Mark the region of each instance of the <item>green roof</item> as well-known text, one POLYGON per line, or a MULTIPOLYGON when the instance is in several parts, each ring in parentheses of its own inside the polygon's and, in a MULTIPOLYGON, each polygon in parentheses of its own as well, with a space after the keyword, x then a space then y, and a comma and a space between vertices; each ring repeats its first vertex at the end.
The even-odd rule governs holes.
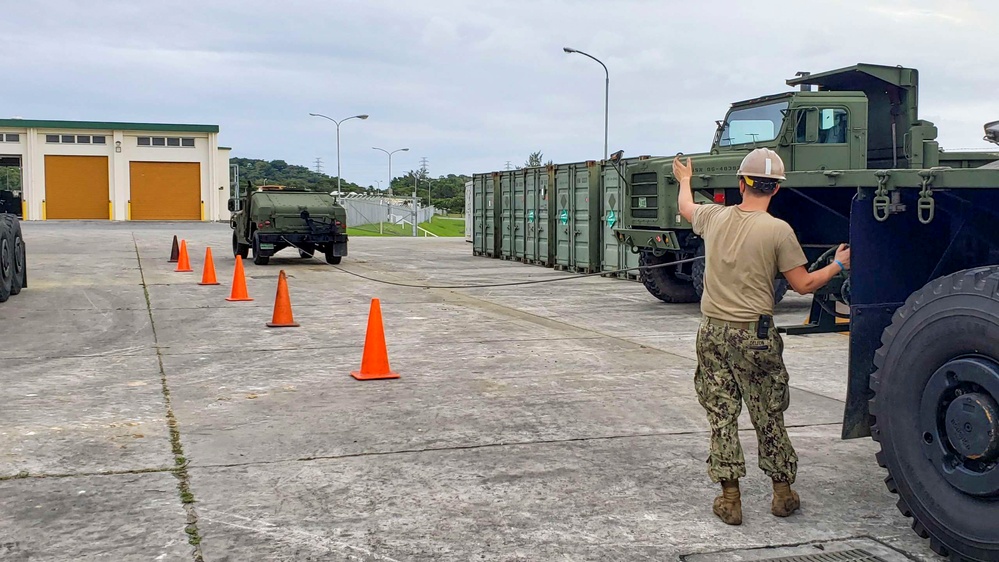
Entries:
POLYGON ((75 129, 89 129, 135 131, 196 132, 215 133, 219 132, 219 125, 191 124, 144 123, 114 122, 84 121, 44 120, 22 119, 0 119, 0 127, 13 128, 75 129))

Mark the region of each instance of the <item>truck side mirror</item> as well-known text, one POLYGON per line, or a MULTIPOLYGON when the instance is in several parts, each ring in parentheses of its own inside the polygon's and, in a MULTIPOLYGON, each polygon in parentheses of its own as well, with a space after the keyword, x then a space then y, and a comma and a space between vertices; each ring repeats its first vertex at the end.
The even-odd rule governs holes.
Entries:
POLYGON ((229 198, 228 201, 228 210, 233 213, 236 209, 236 202, 235 198, 229 198))

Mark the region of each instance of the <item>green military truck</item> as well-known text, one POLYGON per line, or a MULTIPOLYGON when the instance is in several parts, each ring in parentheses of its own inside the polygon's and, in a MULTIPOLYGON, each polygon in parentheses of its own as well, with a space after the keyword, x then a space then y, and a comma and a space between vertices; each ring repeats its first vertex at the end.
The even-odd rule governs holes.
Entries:
MULTIPOLYGON (((787 171, 817 171, 804 182, 789 177, 771 206, 771 213, 791 223, 811 261, 818 261, 827 250, 848 238, 850 203, 856 188, 842 183, 843 170, 920 169, 937 167, 972 168, 999 159, 997 153, 949 152, 939 149, 936 126, 918 117, 918 74, 915 69, 867 64, 862 64, 818 74, 801 73, 786 83, 801 89, 734 103, 723 120, 719 121, 709 152, 692 154, 695 170, 692 186, 699 202, 711 201, 722 204, 739 204, 737 169, 745 154, 757 147, 769 147, 781 156, 787 171)), ((697 256, 704 246, 679 213, 676 205, 678 185, 672 176, 672 157, 649 159, 628 164, 622 171, 626 192, 620 220, 613 233, 624 246, 639 254, 639 265, 655 265, 697 256)), ((703 286, 703 260, 675 267, 643 270, 641 278, 649 292, 664 302, 697 302, 703 286)), ((849 289, 849 284, 844 279, 830 285, 813 307, 813 312, 825 316, 838 296, 849 289)), ((783 279, 777 285, 778 299, 787 288, 783 279)), ((880 208, 887 212, 898 202, 890 201, 880 208)))
POLYGON ((255 265, 266 265, 272 256, 283 249, 293 247, 298 249, 301 258, 311 258, 316 250, 324 252, 327 263, 338 264, 347 253, 346 210, 330 194, 274 185, 253 186, 248 180, 246 192, 228 200, 228 207, 232 214, 230 225, 233 230, 232 240, 234 256, 247 257, 251 248, 255 265))

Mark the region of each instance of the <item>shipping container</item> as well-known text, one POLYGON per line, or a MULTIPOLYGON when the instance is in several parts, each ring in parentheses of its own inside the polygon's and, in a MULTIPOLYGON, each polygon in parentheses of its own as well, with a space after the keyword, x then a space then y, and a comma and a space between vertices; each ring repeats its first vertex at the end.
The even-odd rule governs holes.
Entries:
POLYGON ((465 226, 465 240, 470 243, 473 242, 474 207, 474 197, 473 182, 468 180, 465 184, 465 208, 464 212, 465 226))
POLYGON ((526 217, 524 262, 534 264, 548 266, 552 263, 550 252, 553 246, 550 242, 550 237, 553 231, 550 224, 551 214, 549 210, 549 204, 551 200, 548 195, 551 169, 547 168, 529 168, 524 171, 525 189, 525 203, 526 217))
MULTIPOLYGON (((608 161, 602 162, 601 183, 601 200, 602 204, 601 227, 601 271, 617 271, 639 266, 638 255, 615 234, 614 228, 621 223, 625 201, 624 178, 628 177, 628 166, 639 161, 649 159, 649 155, 628 159, 613 163, 608 161)), ((616 275, 621 278, 638 279, 639 270, 632 271, 622 271, 616 275)))
POLYGON ((473 254, 491 257, 498 257, 497 246, 496 214, 497 206, 495 202, 496 191, 494 187, 494 174, 490 173, 473 175, 472 185, 473 193, 473 254))
POLYGON ((601 208, 600 191, 600 165, 594 160, 578 163, 555 165, 555 225, 555 265, 556 269, 587 273, 600 271, 601 208))

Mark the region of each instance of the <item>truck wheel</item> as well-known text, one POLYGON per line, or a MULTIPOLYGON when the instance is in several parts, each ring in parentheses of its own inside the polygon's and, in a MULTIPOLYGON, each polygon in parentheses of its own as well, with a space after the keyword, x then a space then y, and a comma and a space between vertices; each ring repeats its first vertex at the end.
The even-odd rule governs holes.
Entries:
POLYGON ((930 539, 931 549, 955 562, 999 560, 999 525, 995 524, 999 504, 999 266, 965 270, 933 280, 906 300, 883 333, 874 361, 876 369, 870 378, 873 439, 882 445, 876 461, 889 472, 885 481, 890 492, 899 494, 898 509, 912 520, 912 527, 921 537, 930 539))
POLYGON ((6 302, 11 294, 14 276, 13 253, 13 245, 11 239, 11 224, 7 215, 0 215, 0 302, 6 302))
POLYGON ((314 256, 315 248, 308 246, 300 246, 299 252, 300 258, 305 259, 311 258, 314 256))
POLYGON ((25 249, 23 241, 22 232, 18 221, 12 218, 11 221, 13 246, 12 247, 13 252, 12 257, 14 270, 11 291, 11 295, 18 295, 27 285, 26 272, 25 249))
POLYGON ((238 242, 238 238, 236 233, 234 230, 232 239, 233 251, 234 257, 239 257, 244 260, 248 257, 249 253, 250 246, 246 244, 242 244, 238 242))
POLYGON ((340 264, 342 260, 342 256, 336 256, 332 255, 332 252, 326 252, 325 255, 327 263, 334 265, 340 264))
MULTIPOLYGON (((705 264, 704 260, 698 260, 692 263, 692 271, 691 275, 693 284, 699 301, 703 293, 704 282, 705 264)), ((774 304, 780 303, 788 291, 789 285, 786 279, 782 277, 779 277, 774 279, 774 304)), ((703 241, 695 255, 699 257, 704 255, 704 245, 703 241)))
MULTIPOLYGON (((681 280, 667 267, 652 269, 642 269, 640 275, 642 283, 651 294, 664 302, 671 303, 688 303, 697 302, 698 296, 691 281, 681 280)), ((640 252, 639 261, 640 266, 652 266, 667 263, 675 259, 669 255, 658 257, 651 252, 644 250, 640 252)))
POLYGON ((254 232, 253 235, 252 246, 253 244, 253 263, 256 265, 268 265, 270 256, 262 256, 261 253, 259 237, 257 232, 254 232))

